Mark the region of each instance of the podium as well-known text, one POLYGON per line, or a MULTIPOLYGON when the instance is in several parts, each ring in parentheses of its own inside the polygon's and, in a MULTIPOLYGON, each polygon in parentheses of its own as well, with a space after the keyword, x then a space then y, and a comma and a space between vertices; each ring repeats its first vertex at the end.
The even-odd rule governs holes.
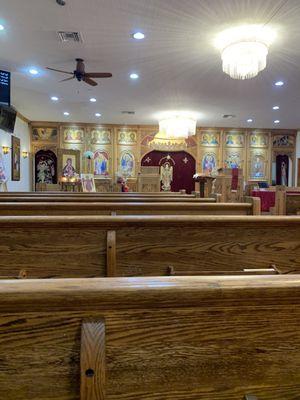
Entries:
POLYGON ((151 166, 141 166, 141 171, 138 175, 138 192, 149 192, 147 193, 156 192, 160 192, 160 174, 159 167, 151 166))
POLYGON ((232 169, 223 169, 216 178, 215 187, 215 194, 221 194, 221 202, 241 202, 243 198, 243 188, 244 184, 243 171, 242 169, 238 169, 237 184, 237 189, 232 191, 232 169))
POLYGON ((198 176, 194 177, 195 182, 199 184, 200 199, 201 198, 208 197, 211 195, 212 191, 212 183, 215 179, 215 177, 202 175, 196 175, 198 176))

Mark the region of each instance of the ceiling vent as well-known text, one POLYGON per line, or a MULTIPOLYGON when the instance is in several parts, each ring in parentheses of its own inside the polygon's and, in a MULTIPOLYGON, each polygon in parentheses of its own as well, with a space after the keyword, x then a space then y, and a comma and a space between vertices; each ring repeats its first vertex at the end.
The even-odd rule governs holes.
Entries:
POLYGON ((73 32, 63 31, 59 31, 58 34, 60 41, 64 43, 67 42, 81 42, 83 41, 80 32, 73 32))
POLYGON ((237 118, 236 117, 236 115, 230 114, 224 114, 222 117, 222 118, 227 119, 237 118))
POLYGON ((122 114, 135 115, 135 111, 122 111, 122 114))

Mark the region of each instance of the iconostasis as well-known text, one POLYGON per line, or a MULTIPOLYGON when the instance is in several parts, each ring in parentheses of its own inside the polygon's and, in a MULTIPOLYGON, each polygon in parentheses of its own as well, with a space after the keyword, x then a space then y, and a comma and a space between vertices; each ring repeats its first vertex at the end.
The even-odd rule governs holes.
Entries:
POLYGON ((290 185, 294 182, 295 162, 296 130, 261 130, 239 129, 197 128, 197 134, 174 146, 170 142, 157 148, 152 142, 158 130, 157 126, 133 126, 77 124, 32 123, 32 132, 31 151, 35 161, 35 178, 37 183, 40 175, 50 183, 56 183, 55 180, 61 176, 63 168, 68 166, 78 173, 93 173, 96 180, 110 180, 112 186, 116 181, 118 176, 126 177, 132 190, 136 190, 136 182, 142 160, 146 154, 154 150, 164 151, 166 154, 178 151, 184 151, 190 154, 196 161, 196 171, 209 173, 221 167, 226 168, 242 168, 245 181, 266 181, 270 183, 275 183, 279 180, 278 173, 279 168, 285 161, 290 185))

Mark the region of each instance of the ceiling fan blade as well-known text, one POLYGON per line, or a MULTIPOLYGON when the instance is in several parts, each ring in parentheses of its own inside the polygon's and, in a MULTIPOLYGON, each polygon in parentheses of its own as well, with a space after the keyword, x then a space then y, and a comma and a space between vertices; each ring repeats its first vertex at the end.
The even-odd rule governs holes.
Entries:
POLYGON ((60 82, 63 82, 71 80, 75 78, 75 76, 72 76, 72 77, 61 80, 60 82))
POLYGON ((92 86, 96 86, 99 84, 85 75, 83 78, 83 81, 92 86))
POLYGON ((112 76, 112 74, 110 73, 106 73, 102 72, 104 73, 85 73, 85 76, 91 78, 111 78, 112 76))
POLYGON ((46 69, 57 72, 68 74, 72 75, 75 73, 71 72, 65 71, 52 68, 48 67, 46 67, 46 69))

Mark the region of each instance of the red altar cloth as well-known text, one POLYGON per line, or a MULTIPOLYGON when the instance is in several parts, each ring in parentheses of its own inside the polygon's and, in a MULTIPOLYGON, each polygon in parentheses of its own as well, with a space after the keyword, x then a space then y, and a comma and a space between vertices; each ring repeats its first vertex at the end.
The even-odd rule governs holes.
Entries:
POLYGON ((253 190, 250 194, 254 197, 259 197, 261 200, 261 211, 265 212, 269 212, 271 207, 274 207, 275 205, 275 191, 263 190, 253 190))

